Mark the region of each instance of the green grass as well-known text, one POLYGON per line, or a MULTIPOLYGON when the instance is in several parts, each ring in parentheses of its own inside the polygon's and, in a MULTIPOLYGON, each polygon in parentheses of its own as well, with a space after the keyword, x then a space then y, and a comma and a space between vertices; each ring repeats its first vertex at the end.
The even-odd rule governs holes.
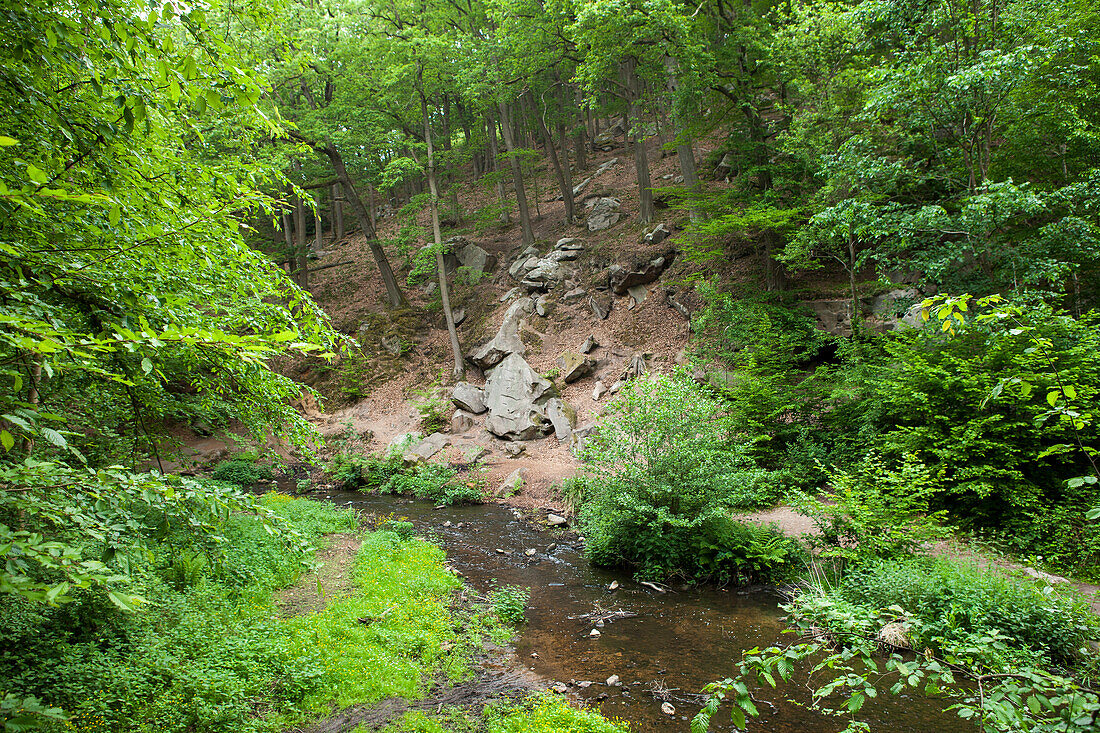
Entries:
MULTIPOLYGON (((383 733, 629 733, 631 727, 624 721, 606 718, 596 711, 574 706, 562 697, 549 694, 536 694, 519 704, 500 704, 487 706, 480 716, 453 709, 441 711, 438 715, 430 715, 420 712, 408 712, 402 720, 385 728, 383 733)), ((360 725, 353 733, 368 733, 368 728, 360 725)))
MULTIPOLYGON (((459 582, 444 566, 440 548, 386 531, 367 533, 354 565, 355 594, 302 617, 281 618, 275 603, 276 590, 295 581, 311 559, 286 540, 268 533, 254 516, 236 515, 227 520, 221 560, 194 555, 182 567, 170 548, 139 566, 137 591, 151 601, 140 614, 119 612, 98 593, 81 592, 75 602, 55 608, 19 600, 0 607, 0 694, 33 695, 66 711, 72 720, 52 730, 230 733, 279 731, 327 713, 336 705, 368 703, 390 696, 420 697, 425 682, 440 673, 453 680, 468 674, 469 660, 484 638, 510 635, 490 615, 450 611, 448 601, 459 582)), ((262 500, 306 540, 319 543, 327 533, 357 529, 360 520, 353 512, 322 503, 272 494, 262 500)))

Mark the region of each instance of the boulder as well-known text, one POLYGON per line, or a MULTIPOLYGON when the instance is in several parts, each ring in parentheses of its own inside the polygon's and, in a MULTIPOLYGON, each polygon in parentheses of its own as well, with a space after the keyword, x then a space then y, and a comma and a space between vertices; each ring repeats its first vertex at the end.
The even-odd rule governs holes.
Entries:
POLYGON ((551 526, 562 526, 568 523, 568 521, 565 517, 550 512, 547 516, 547 524, 551 526))
POLYGON ((671 250, 664 255, 653 259, 641 265, 629 270, 620 266, 609 267, 609 278, 612 289, 618 295, 625 295, 630 288, 637 285, 645 285, 657 280, 660 276, 672 263, 676 255, 675 250, 671 250))
POLYGON ((565 383, 571 383, 591 374, 595 369, 596 365, 596 361, 590 357, 572 352, 565 352, 559 357, 558 362, 562 369, 563 379, 565 383))
POLYGON ((598 401, 607 393, 607 389, 603 382, 599 380, 597 380, 594 387, 592 395, 594 401, 598 401))
POLYGON ((403 453, 413 446, 415 446, 422 438, 421 434, 416 432, 397 434, 390 442, 387 447, 387 453, 393 453, 398 452, 403 453))
POLYGON ((484 402, 484 392, 481 388, 466 382, 458 382, 453 389, 451 399, 453 404, 460 409, 477 415, 485 412, 487 408, 484 402))
POLYGON ((599 347, 599 343, 591 333, 584 341, 579 350, 583 354, 590 354, 595 348, 599 347))
POLYGON ((668 238, 672 233, 664 223, 661 223, 652 230, 644 235, 643 241, 648 244, 658 244, 668 238))
POLYGON ((451 432, 455 434, 462 434, 468 432, 474 426, 474 415, 463 410, 456 410, 453 414, 451 420, 451 432))
POLYGON ((644 302, 648 295, 648 288, 644 285, 634 285, 627 289, 628 294, 632 300, 634 305, 639 305, 644 302))
POLYGON ((548 258, 540 260, 535 268, 527 272, 522 282, 529 290, 547 290, 555 286, 569 274, 569 270, 559 261, 548 258))
POLYGON ((406 455, 410 453, 419 457, 424 461, 429 460, 450 443, 450 439, 445 435, 441 433, 433 433, 409 449, 406 453, 406 455))
POLYGON ((455 252, 460 266, 467 268, 470 277, 468 279, 474 282, 483 275, 491 272, 496 268, 497 258, 479 246, 470 243, 455 252))
POLYGON ((834 335, 845 337, 850 336, 852 331, 851 327, 850 306, 852 302, 848 299, 831 299, 827 300, 816 300, 803 302, 813 310, 817 320, 817 325, 823 330, 834 335))
POLYGON ((583 240, 573 237, 566 237, 558 240, 555 245, 555 250, 568 251, 582 251, 585 247, 583 240))
POLYGON ((582 299, 587 295, 587 291, 580 287, 569 290, 562 297, 562 301, 566 303, 571 303, 582 299))
POLYGON ((468 359, 483 370, 491 368, 513 353, 524 354, 525 348, 519 335, 521 319, 533 311, 534 304, 529 296, 518 300, 510 306, 505 315, 497 334, 488 342, 471 353, 468 359))
POLYGON ((535 373, 519 353, 511 353, 497 366, 490 373, 485 386, 485 401, 490 412, 485 427, 496 436, 510 440, 529 440, 540 436, 547 421, 542 405, 549 396, 552 387, 551 383, 535 373))
POLYGON ((564 443, 570 440, 573 426, 576 420, 576 412, 570 405, 559 398, 551 398, 546 405, 546 414, 554 428, 555 435, 560 442, 564 443))
POLYGON ((586 438, 592 434, 596 428, 596 424, 593 422, 573 429, 571 436, 571 451, 575 456, 580 455, 583 450, 586 438))
POLYGON ((501 483, 496 492, 497 498, 503 498, 517 494, 521 491, 524 484, 524 479, 525 469, 519 468, 514 471, 501 483))
POLYGON ((588 231, 598 231, 607 229, 617 223, 621 218, 620 208, 621 204, 618 199, 604 197, 598 199, 593 206, 587 220, 588 231))
POLYGON ((617 157, 613 157, 599 166, 594 173, 593 178, 600 175, 619 163, 619 159, 617 157))
POLYGON ((674 309, 689 321, 691 320, 691 312, 687 306, 679 299, 677 292, 673 289, 666 289, 667 301, 670 307, 674 309))
POLYGON ((466 308, 460 307, 453 310, 452 315, 453 321, 456 327, 460 325, 465 321, 467 316, 465 309, 466 308))
POLYGON ((535 312, 541 317, 547 317, 552 309, 552 303, 549 296, 544 295, 538 298, 535 305, 535 312))
POLYGON ((502 296, 499 298, 499 302, 503 303, 518 296, 522 294, 521 288, 517 287, 513 287, 502 296))
POLYGON ((545 259, 558 262, 573 261, 579 257, 580 251, 571 249, 567 250, 556 250, 547 255, 545 259))
POLYGON ((509 443, 504 446, 504 452, 509 459, 514 459, 526 452, 526 446, 519 443, 509 443))
POLYGON ((602 320, 606 320, 611 312, 612 306, 612 299, 610 295, 606 293, 594 293, 589 295, 588 302, 594 314, 602 320))

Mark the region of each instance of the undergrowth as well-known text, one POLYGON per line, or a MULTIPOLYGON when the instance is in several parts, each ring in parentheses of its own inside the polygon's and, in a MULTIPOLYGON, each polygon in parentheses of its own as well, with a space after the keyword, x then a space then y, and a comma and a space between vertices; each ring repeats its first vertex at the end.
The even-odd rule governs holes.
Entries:
POLYGON ((440 503, 477 503, 483 501, 484 482, 477 477, 469 482, 460 479, 456 470, 446 465, 430 463, 405 464, 399 453, 394 452, 381 456, 377 456, 341 453, 335 456, 328 465, 328 470, 332 477, 346 488, 370 493, 387 494, 403 494, 440 503))

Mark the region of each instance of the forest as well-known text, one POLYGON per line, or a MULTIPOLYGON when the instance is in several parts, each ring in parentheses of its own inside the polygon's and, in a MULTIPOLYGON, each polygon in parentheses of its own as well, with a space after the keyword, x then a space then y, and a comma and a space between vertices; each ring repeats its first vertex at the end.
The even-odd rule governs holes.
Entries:
POLYGON ((705 670, 690 703, 664 696, 668 730, 767 730, 784 690, 802 685, 824 731, 904 730, 870 708, 888 697, 928 697, 961 731, 1087 731, 1100 729, 1100 238, 1100 6, 1087 0, 212 0, 23 0, 0 7, 0 586, 0 723, 5 731, 645 731, 657 728, 578 690, 518 693, 435 707, 439 690, 484 688, 484 655, 537 623, 537 588, 464 580, 448 550, 398 504, 378 513, 323 500, 325 490, 412 496, 440 506, 497 502, 528 513, 554 543, 581 546, 585 562, 641 592, 768 587, 789 630, 705 670), (366 714, 341 728, 323 726, 343 709, 366 714), (221 452, 187 463, 194 447, 214 440, 221 452), (801 517, 802 534, 769 522, 776 515, 801 517), (389 720, 361 712, 403 700, 389 720), (341 580, 323 575, 346 549, 341 580))

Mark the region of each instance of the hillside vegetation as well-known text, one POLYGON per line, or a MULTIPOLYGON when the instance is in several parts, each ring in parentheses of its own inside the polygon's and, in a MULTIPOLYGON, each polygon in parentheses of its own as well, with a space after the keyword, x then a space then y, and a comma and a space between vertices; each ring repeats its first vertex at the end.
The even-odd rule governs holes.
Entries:
MULTIPOLYGON (((750 650, 693 725, 700 729, 726 699, 738 725, 757 713, 749 683, 776 684, 807 658, 836 674, 815 696, 850 717, 853 731, 882 664, 892 685, 939 694, 982 730, 1093 730, 1100 721, 1095 614, 1046 571, 1100 581, 1100 316, 1100 8, 1085 0, 754 2, 647 0, 349 0, 207 3, 23 0, 0 9, 0 645, 0 721, 5 729, 276 730, 340 706, 416 692, 425 675, 464 673, 437 645, 452 642, 446 598, 456 584, 430 548, 391 532, 365 538, 356 583, 391 561, 415 563, 422 592, 388 598, 412 628, 376 686, 347 687, 349 657, 327 664, 302 645, 346 625, 373 597, 364 589, 316 617, 279 625, 268 617, 274 590, 294 582, 321 534, 359 527, 348 515, 251 497, 241 488, 268 476, 264 464, 336 454, 342 480, 451 501, 483 497, 484 481, 459 481, 452 469, 401 465, 404 455, 362 457, 316 429, 318 400, 352 405, 378 387, 417 385, 424 421, 446 428, 453 387, 511 361, 568 422, 496 427, 498 437, 571 441, 583 464, 559 491, 577 509, 591 563, 624 568, 647 582, 777 583, 810 568, 807 587, 786 609, 811 640, 784 649, 750 650), (178 473, 183 442, 231 434, 253 446, 211 481, 178 473), (970 538, 1034 569, 1038 583, 928 555, 945 535, 970 538), (779 504, 795 505, 818 529, 809 544, 736 517, 779 504), (605 322, 614 307, 603 361, 567 358, 558 344, 605 322)), ((521 730, 526 716, 551 730, 616 730, 620 725, 542 698, 467 720, 471 729, 521 730)))

